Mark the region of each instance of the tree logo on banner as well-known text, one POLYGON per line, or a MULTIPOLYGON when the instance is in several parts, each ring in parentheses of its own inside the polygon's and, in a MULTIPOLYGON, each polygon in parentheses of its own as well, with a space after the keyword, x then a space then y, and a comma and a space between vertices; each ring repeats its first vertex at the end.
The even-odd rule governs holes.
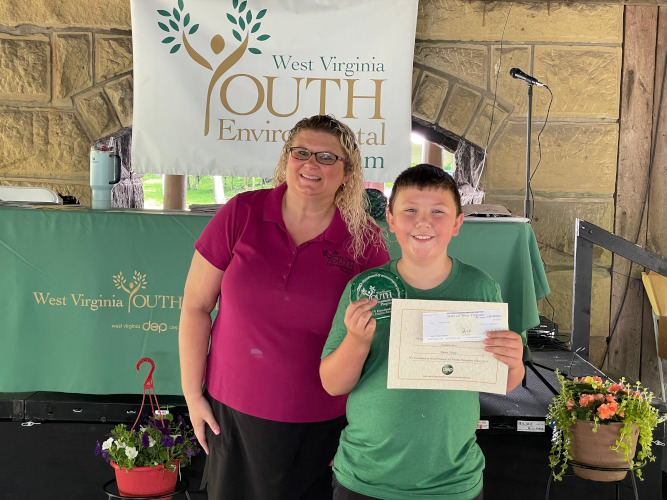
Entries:
MULTIPOLYGON (((246 10, 247 1, 232 0, 234 14, 227 13, 227 18, 233 26, 232 33, 235 39, 242 44, 223 59, 214 70, 212 65, 198 52, 191 46, 187 35, 194 35, 199 28, 199 24, 194 24, 188 29, 191 20, 189 12, 183 15, 184 4, 183 0, 178 0, 178 6, 170 12, 166 10, 157 10, 158 14, 164 18, 162 22, 157 23, 160 29, 168 33, 175 32, 176 36, 169 36, 161 40, 163 44, 171 45, 170 54, 176 54, 183 45, 188 54, 196 63, 213 72, 208 88, 206 103, 204 135, 207 136, 209 132, 210 99, 213 88, 222 75, 238 62, 246 51, 256 55, 262 53, 258 48, 249 47, 251 35, 256 34, 262 25, 260 21, 265 15, 268 9, 262 9, 254 16, 250 9, 246 10)), ((213 52, 217 55, 221 54, 225 47, 223 35, 217 34, 210 40, 210 46, 213 52)), ((256 35, 256 41, 262 42, 270 38, 270 35, 256 35)))
POLYGON ((133 278, 133 282, 126 286, 127 281, 121 270, 118 275, 113 275, 113 280, 116 287, 117 288, 122 290, 129 294, 128 301, 128 314, 130 311, 133 297, 142 289, 145 289, 147 284, 146 277, 146 273, 142 274, 135 270, 133 278))

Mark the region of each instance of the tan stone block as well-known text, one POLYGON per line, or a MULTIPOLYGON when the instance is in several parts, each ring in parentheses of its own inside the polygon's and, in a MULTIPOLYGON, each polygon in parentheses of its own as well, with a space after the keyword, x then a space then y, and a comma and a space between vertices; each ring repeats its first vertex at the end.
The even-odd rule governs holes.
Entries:
POLYGON ((133 77, 128 75, 117 80, 111 82, 103 87, 113 106, 122 126, 127 127, 132 125, 133 113, 133 77))
POLYGON ((9 26, 16 26, 27 24, 54 28, 87 27, 94 28, 131 30, 130 4, 129 0, 88 0, 84 2, 76 1, 67 1, 35 0, 31 1, 21 0, 1 0, 0 5, 0 18, 3 24, 9 26))
POLYGON ((51 178, 86 179, 88 175, 90 142, 75 113, 70 111, 43 111, 0 108, 0 175, 9 176, 51 178))
POLYGON ((474 116, 482 97, 479 93, 475 91, 455 83, 453 87, 442 114, 439 125, 445 129, 461 137, 467 129, 474 116))
POLYGON ((484 46, 446 43, 427 44, 417 43, 415 47, 414 64, 421 64, 455 77, 480 89, 486 90, 488 86, 488 48, 484 46))
POLYGON ((620 2, 616 5, 545 1, 541 2, 517 2, 512 5, 508 2, 460 0, 420 0, 418 12, 416 38, 422 40, 499 41, 506 23, 504 37, 506 41, 531 42, 542 42, 621 43, 623 35, 623 6, 620 2))
POLYGON ((474 118, 470 128, 465 134, 465 138, 482 149, 493 143, 498 132, 507 119, 510 113, 503 104, 496 102, 495 107, 492 99, 486 99, 486 101, 474 118))
MULTIPOLYGON (((542 150, 542 160, 532 180, 532 190, 553 193, 577 193, 595 195, 612 195, 615 191, 617 150, 618 146, 618 125, 613 123, 554 123, 547 125, 541 138, 542 150)), ((484 189, 498 191, 525 191, 526 165, 526 125, 512 121, 502 131, 488 154, 488 161, 483 182, 484 189)), ((533 171, 538 160, 538 147, 537 138, 541 125, 535 123, 532 129, 531 166, 533 171)))
POLYGON ((90 33, 61 33, 54 35, 54 44, 55 50, 53 71, 54 75, 54 104, 71 104, 71 96, 86 89, 92 85, 92 38, 90 33))
MULTIPOLYGON (((527 117, 528 86, 526 82, 512 78, 509 73, 510 69, 516 67, 528 73, 531 66, 531 48, 527 46, 520 46, 504 45, 502 49, 502 58, 501 55, 500 46, 492 46, 492 66, 490 71, 491 77, 491 91, 494 92, 496 87, 496 76, 498 84, 497 93, 498 98, 510 104, 513 108, 512 114, 514 118, 527 117)), ((535 106, 533 106, 533 114, 537 115, 535 106)))
POLYGON ((28 36, 15 36, 0 34, 0 100, 5 100, 39 102, 48 102, 51 97, 51 50, 48 38, 42 35, 28 36))
MULTIPOLYGON (((575 223, 577 218, 590 222, 604 229, 611 231, 614 225, 614 218, 615 210, 613 198, 564 198, 536 196, 534 202, 534 207, 531 203, 532 226, 542 258, 549 269, 564 267, 573 267, 574 261, 575 223)), ((510 196, 487 191, 485 202, 505 206, 512 214, 523 216, 525 194, 521 196, 510 196)), ((598 246, 593 246, 593 265, 609 268, 611 264, 611 252, 598 246)))
POLYGON ((438 77, 429 73, 424 73, 421 79, 412 104, 412 114, 416 117, 435 123, 441 108, 449 87, 448 80, 438 77))
MULTIPOLYGON (((572 321, 573 269, 547 272, 547 278, 551 291, 547 298, 554 308, 554 321, 558 324, 559 332, 572 333, 572 321)), ((591 310, 590 337, 606 337, 609 332, 609 313, 610 276, 607 269, 594 268, 592 274, 592 285, 590 306, 591 310)), ((539 309, 546 317, 551 317, 551 308, 544 298, 538 304, 539 309)))
MULTIPOLYGON (((549 86, 555 96, 551 111, 551 117, 576 117, 617 119, 619 114, 621 69, 622 65, 622 47, 576 47, 554 46, 535 46, 534 76, 549 86)), ((544 111, 537 115, 535 110, 546 110, 550 97, 548 92, 535 90, 534 97, 534 116, 544 116, 544 111)))
POLYGON ((132 43, 132 38, 127 36, 95 35, 95 82, 97 83, 108 79, 118 75, 132 71, 133 66, 132 43))
POLYGON ((98 139, 109 135, 121 128, 120 124, 112 106, 108 99, 102 90, 98 88, 94 88, 84 94, 80 94, 74 97, 75 106, 79 112, 83 121, 88 127, 91 133, 93 139, 98 139))

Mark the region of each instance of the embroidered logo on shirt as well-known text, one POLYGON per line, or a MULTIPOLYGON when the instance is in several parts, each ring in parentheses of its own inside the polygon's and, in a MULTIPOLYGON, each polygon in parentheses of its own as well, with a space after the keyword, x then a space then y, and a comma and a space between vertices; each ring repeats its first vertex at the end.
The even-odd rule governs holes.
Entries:
POLYGON ((323 255, 328 259, 327 266, 338 267, 342 271, 348 274, 353 274, 354 268, 354 264, 353 260, 343 256, 339 256, 338 251, 333 251, 324 250, 323 255))

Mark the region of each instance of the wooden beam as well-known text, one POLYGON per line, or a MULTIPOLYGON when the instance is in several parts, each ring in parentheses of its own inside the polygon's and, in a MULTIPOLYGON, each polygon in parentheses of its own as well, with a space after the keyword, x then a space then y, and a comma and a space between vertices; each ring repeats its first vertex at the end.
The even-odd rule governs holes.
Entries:
MULTIPOLYGON (((521 0, 521 3, 530 3, 543 4, 547 3, 560 4, 589 4, 612 5, 643 6, 667 6, 667 0, 521 0)), ((469 3, 475 3, 479 1, 489 3, 511 2, 516 0, 468 0, 469 3)))
MULTIPOLYGON (((625 8, 625 22, 619 139, 614 234, 646 248, 646 192, 652 133, 656 43, 657 36, 658 8, 634 6, 625 8)), ((609 350, 607 373, 620 374, 635 380, 639 379, 641 360, 642 321, 644 293, 643 288, 638 284, 641 268, 635 265, 631 270, 630 262, 614 255, 612 268, 610 328, 614 328, 614 319, 618 316, 609 350)))
POLYGON ((181 210, 185 209, 186 201, 187 179, 187 175, 164 175, 163 200, 163 209, 181 210))
MULTIPOLYGON (((660 7, 659 12, 658 38, 656 46, 656 64, 653 107, 654 113, 653 143, 654 155, 651 176, 651 187, 648 210, 647 249, 660 255, 667 256, 667 234, 665 230, 665 222, 667 215, 667 204, 665 200, 667 196, 667 140, 667 88, 665 67, 667 56, 667 7, 660 7)), ((644 324, 642 346, 643 346, 640 379, 657 394, 661 394, 661 385, 665 382, 659 379, 659 372, 656 368, 659 362, 664 365, 662 359, 658 358, 655 352, 654 335, 650 302, 645 294, 644 324)))
POLYGON ((438 146, 438 145, 428 141, 425 141, 423 146, 422 155, 422 162, 430 164, 438 167, 442 167, 442 157, 443 153, 442 148, 438 146))

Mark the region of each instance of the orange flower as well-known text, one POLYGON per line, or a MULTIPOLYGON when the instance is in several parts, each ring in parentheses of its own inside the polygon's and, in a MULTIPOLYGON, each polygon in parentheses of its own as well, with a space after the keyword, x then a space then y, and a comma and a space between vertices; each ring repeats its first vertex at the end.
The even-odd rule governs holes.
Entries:
POLYGON ((615 401, 615 397, 611 394, 607 394, 605 399, 606 399, 607 402, 613 402, 615 401))
POLYGON ((603 420, 613 417, 615 415, 617 408, 617 403, 607 403, 601 405, 597 410, 599 417, 603 420))
POLYGON ((586 407, 587 405, 595 400, 595 398, 593 395, 585 394, 580 397, 579 404, 582 407, 586 407))
POLYGON ((576 404, 575 401, 571 398, 570 397, 566 403, 567 407, 568 410, 572 410, 576 404))

